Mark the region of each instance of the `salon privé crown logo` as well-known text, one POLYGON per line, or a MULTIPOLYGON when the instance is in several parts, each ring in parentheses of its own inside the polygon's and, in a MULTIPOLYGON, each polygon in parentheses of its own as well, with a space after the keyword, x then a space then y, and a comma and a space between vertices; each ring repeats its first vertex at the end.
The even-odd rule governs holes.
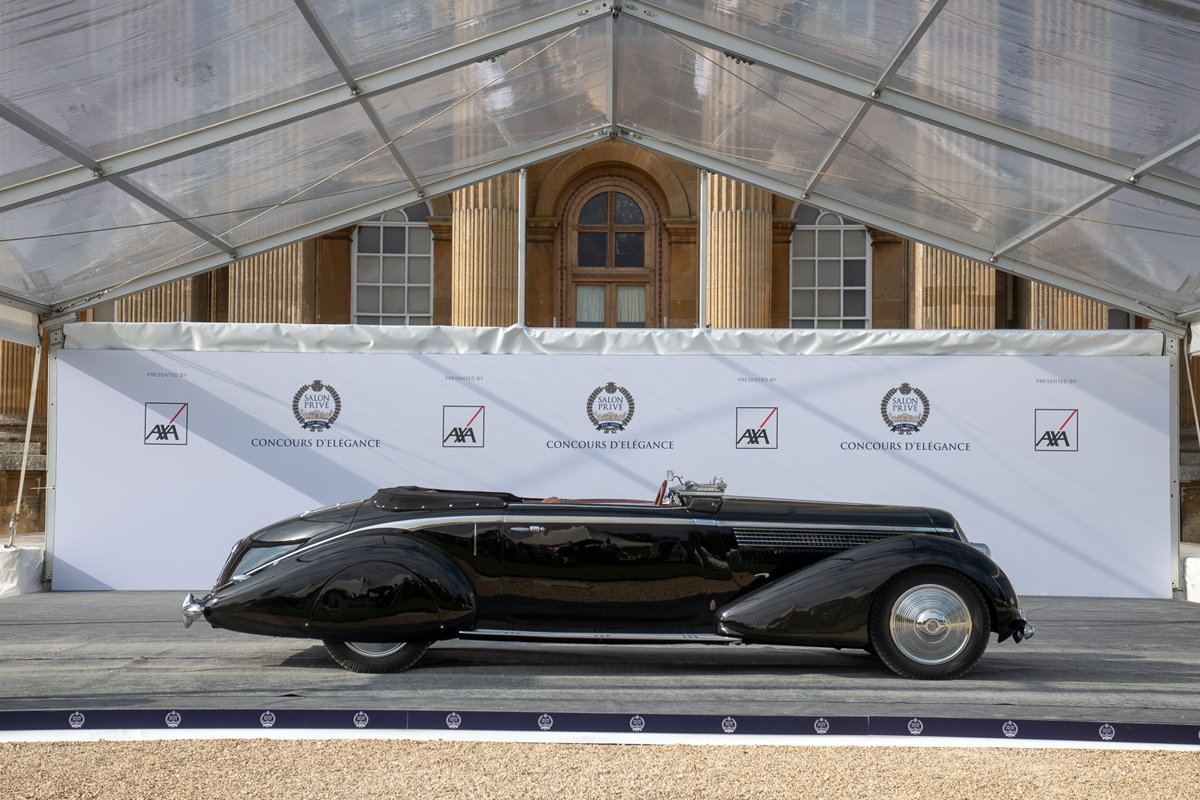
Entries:
POLYGON ((313 431, 321 431, 330 429, 341 412, 341 400, 336 390, 331 386, 317 380, 303 386, 295 394, 293 400, 293 414, 303 429, 313 431))
POLYGON ((592 392, 587 401, 587 413, 592 424, 601 432, 611 434, 624 430, 634 415, 635 403, 631 393, 623 387, 619 387, 611 381, 592 392))
POLYGON ((930 404, 926 395, 919 389, 911 386, 906 382, 897 387, 893 388, 885 394, 881 403, 881 415, 892 432, 907 435, 920 431, 921 426, 925 425, 930 413, 930 404))

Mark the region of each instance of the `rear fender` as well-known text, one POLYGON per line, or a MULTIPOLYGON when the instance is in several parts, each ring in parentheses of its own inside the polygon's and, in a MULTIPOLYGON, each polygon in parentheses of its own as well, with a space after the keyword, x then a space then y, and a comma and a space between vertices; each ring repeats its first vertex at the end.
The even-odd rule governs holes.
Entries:
POLYGON ((868 619, 872 600, 881 586, 897 574, 913 567, 940 566, 959 571, 978 585, 988 602, 991 629, 998 630, 998 620, 1016 610, 1017 600, 1009 582, 997 565, 975 548, 952 539, 929 535, 897 536, 847 550, 759 588, 721 609, 717 616, 718 632, 752 642, 841 647, 861 647, 869 644, 868 619))

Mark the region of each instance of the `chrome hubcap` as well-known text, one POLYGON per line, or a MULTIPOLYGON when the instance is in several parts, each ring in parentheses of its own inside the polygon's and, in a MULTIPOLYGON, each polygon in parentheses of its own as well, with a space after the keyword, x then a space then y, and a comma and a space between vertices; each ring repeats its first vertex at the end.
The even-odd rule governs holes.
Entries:
POLYGON ((890 626, 893 641, 904 655, 916 662, 931 665, 944 663, 954 658, 965 648, 972 631, 972 622, 968 606, 958 594, 944 586, 933 584, 925 584, 911 588, 898 598, 891 611, 890 626))
POLYGON ((400 650, 405 644, 404 642, 390 643, 369 643, 345 642, 347 648, 363 656, 376 658, 390 655, 400 650))

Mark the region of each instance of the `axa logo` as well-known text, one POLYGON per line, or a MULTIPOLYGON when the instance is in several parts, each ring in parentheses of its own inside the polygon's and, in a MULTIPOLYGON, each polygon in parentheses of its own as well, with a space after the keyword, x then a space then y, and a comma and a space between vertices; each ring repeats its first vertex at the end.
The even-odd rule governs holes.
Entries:
POLYGON ((1055 452, 1078 451, 1078 439, 1079 413, 1078 409, 1035 409, 1035 437, 1034 450, 1040 452, 1055 452))
POLYGON ((188 403, 145 402, 144 445, 186 445, 188 429, 188 403))
POLYGON ((778 407, 737 407, 736 412, 736 435, 735 448, 740 449, 778 449, 778 407))
POLYGON ((485 406, 443 406, 442 447, 485 447, 485 406))

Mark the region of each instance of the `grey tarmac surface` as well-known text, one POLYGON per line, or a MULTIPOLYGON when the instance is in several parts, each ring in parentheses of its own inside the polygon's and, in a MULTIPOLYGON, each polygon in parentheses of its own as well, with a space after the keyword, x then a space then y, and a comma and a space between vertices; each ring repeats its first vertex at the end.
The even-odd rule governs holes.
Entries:
POLYGON ((1072 720, 1200 724, 1200 605, 1180 601, 1031 597, 1022 604, 1038 633, 1022 644, 992 642, 979 665, 967 677, 947 683, 901 680, 866 652, 759 646, 653 646, 513 644, 447 641, 436 644, 414 670, 394 675, 359 675, 342 669, 326 656, 320 642, 262 637, 215 630, 202 621, 185 630, 179 613, 183 592, 114 592, 34 594, 0 599, 0 710, 191 708, 432 709, 585 712, 789 715, 867 715, 1072 720))

